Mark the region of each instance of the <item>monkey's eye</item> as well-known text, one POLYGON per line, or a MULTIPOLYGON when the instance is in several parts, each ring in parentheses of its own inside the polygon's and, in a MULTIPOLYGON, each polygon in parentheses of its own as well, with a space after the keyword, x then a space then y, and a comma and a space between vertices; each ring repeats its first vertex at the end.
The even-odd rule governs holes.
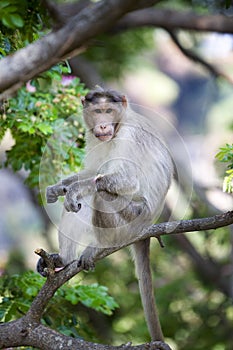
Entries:
POLYGON ((98 114, 102 113, 101 109, 95 109, 95 113, 99 113, 98 114))
POLYGON ((106 110, 106 113, 111 113, 112 111, 112 109, 110 108, 106 110))

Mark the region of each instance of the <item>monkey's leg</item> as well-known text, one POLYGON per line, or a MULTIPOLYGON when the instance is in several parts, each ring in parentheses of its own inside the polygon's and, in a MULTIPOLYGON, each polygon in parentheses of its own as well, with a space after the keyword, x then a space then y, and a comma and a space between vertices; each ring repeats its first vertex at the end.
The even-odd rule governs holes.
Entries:
POLYGON ((77 257, 77 251, 76 253, 77 247, 77 242, 76 242, 69 237, 60 229, 59 232, 59 255, 64 265, 66 265, 77 257))
POLYGON ((82 267, 87 270, 94 267, 94 262, 100 250, 100 252, 105 248, 119 247, 126 242, 130 242, 137 234, 137 232, 142 232, 138 224, 142 222, 141 215, 144 219, 147 216, 148 210, 146 203, 142 198, 141 201, 129 201, 123 197, 103 191, 97 193, 94 199, 93 206, 92 224, 95 234, 96 244, 90 245, 85 249, 80 258, 79 262, 82 267), (115 209, 119 207, 119 202, 122 202, 121 209, 114 212, 115 209))
POLYGON ((134 259, 135 263, 136 271, 139 283, 139 287, 143 306, 145 316, 148 327, 152 340, 159 340, 163 341, 164 339, 160 324, 159 318, 154 296, 153 289, 151 272, 149 255, 150 239, 147 239, 133 244, 132 249, 134 259))

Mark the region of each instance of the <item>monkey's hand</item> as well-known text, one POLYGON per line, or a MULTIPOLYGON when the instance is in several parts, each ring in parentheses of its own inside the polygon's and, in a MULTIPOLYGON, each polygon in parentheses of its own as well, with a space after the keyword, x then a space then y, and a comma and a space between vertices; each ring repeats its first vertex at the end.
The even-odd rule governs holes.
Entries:
POLYGON ((59 196, 64 196, 66 192, 66 187, 61 183, 56 184, 51 186, 48 186, 46 190, 46 197, 47 203, 53 203, 57 201, 59 196))
POLYGON ((64 188, 66 192, 65 200, 64 205, 67 211, 69 211, 78 212, 81 208, 81 206, 80 199, 93 193, 96 192, 96 186, 95 182, 93 178, 88 178, 88 179, 77 181, 64 188))
POLYGON ((79 183, 77 182, 74 183, 66 188, 66 194, 64 204, 65 209, 69 212, 70 211, 77 212, 81 209, 81 205, 79 201, 82 196, 82 195, 79 183))

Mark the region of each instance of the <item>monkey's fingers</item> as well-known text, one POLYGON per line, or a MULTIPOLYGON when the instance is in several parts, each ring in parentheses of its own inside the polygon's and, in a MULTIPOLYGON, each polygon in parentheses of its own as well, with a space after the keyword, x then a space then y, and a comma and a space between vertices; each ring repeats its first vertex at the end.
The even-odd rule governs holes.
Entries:
POLYGON ((47 186, 46 193, 46 199, 47 203, 53 203, 57 201, 58 200, 58 196, 56 192, 54 190, 54 186, 49 186, 48 188, 47 186))
POLYGON ((83 270, 87 271, 91 270, 92 272, 95 268, 94 260, 89 257, 90 258, 86 258, 85 255, 82 255, 79 260, 78 263, 78 267, 82 267, 83 269, 83 270))
POLYGON ((81 208, 81 203, 78 202, 77 198, 71 198, 68 196, 66 196, 66 198, 64 202, 64 206, 67 211, 69 212, 71 211, 77 213, 81 208))

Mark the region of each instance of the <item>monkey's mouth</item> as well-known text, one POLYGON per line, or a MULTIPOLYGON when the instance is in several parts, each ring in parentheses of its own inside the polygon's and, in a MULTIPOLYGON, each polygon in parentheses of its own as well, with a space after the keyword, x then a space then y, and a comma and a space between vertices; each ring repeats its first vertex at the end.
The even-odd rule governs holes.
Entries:
POLYGON ((112 133, 108 133, 104 134, 96 134, 95 136, 101 141, 108 141, 112 139, 113 135, 112 133))

